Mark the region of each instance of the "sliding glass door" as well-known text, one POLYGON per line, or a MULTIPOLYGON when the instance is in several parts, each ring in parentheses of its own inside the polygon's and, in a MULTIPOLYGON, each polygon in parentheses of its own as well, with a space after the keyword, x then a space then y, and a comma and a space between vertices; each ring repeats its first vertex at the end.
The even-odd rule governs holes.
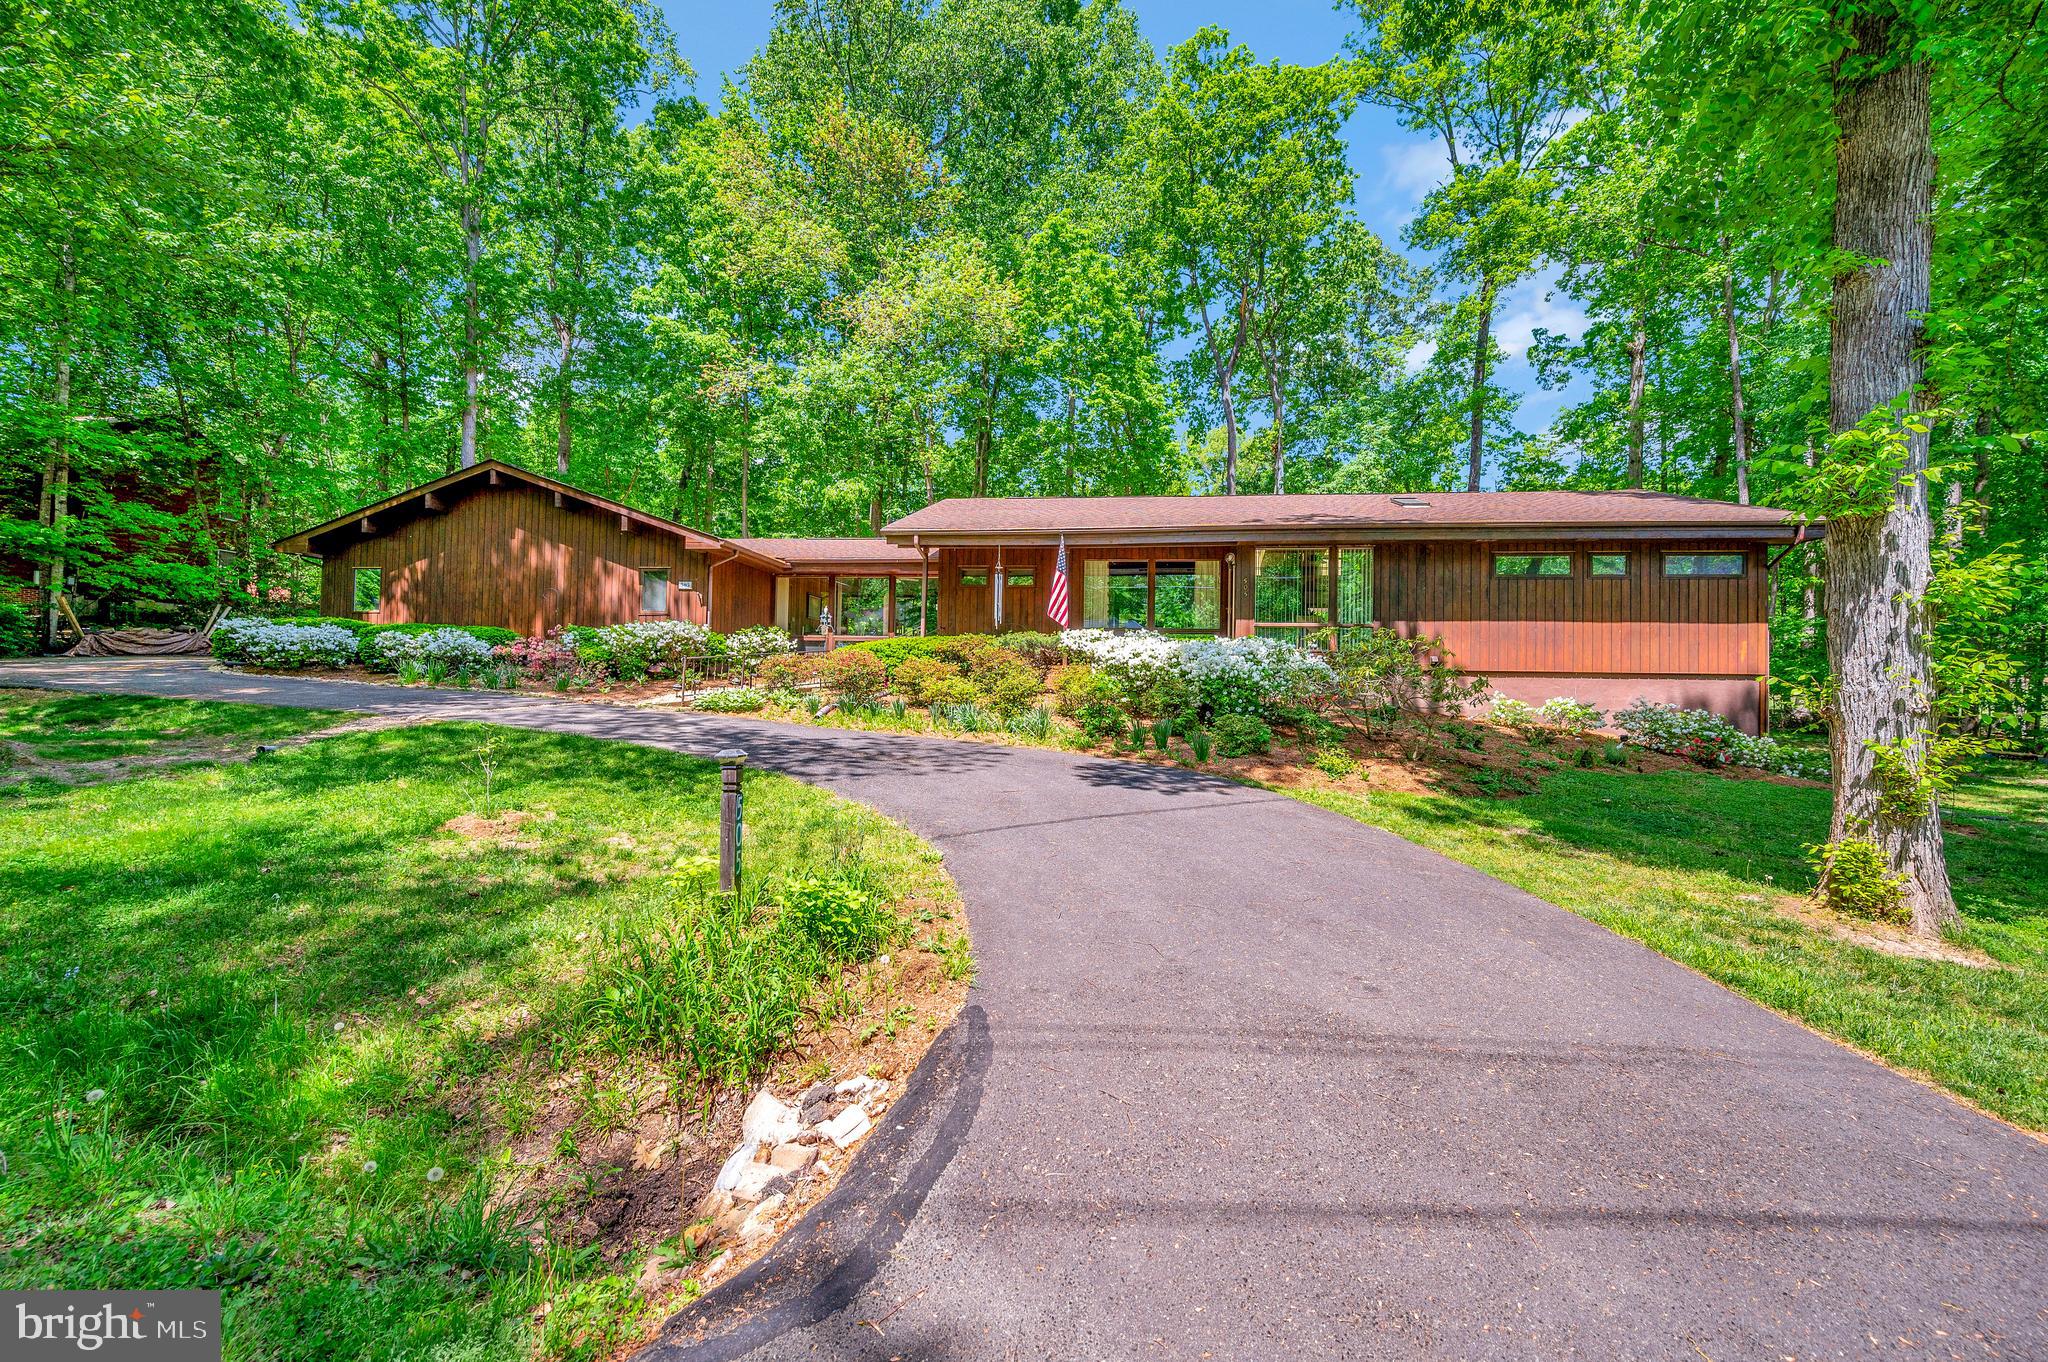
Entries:
POLYGON ((1255 569, 1253 635, 1309 644, 1331 630, 1339 647, 1372 623, 1371 550, 1367 548, 1318 547, 1258 550, 1255 569))

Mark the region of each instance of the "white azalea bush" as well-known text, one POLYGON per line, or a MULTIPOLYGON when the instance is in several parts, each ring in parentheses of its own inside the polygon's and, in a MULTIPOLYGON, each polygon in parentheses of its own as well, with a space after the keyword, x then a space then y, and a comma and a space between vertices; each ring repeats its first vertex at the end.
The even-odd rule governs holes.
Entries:
POLYGON ((774 626, 755 626, 736 631, 724 639, 725 654, 737 674, 751 675, 770 657, 794 654, 797 650, 797 643, 787 632, 774 626))
POLYGON ((1144 695, 1182 683, 1217 714, 1259 715, 1329 690, 1335 683, 1335 672, 1322 657, 1280 640, 1250 638, 1181 640, 1150 632, 1119 633, 1103 630, 1068 630, 1059 635, 1061 648, 1119 682, 1130 695, 1144 695))
POLYGON ((216 624, 211 639, 212 654, 221 661, 277 669, 294 669, 312 666, 343 667, 358 661, 357 637, 349 629, 335 625, 301 625, 251 617, 229 617, 216 624))
POLYGON ((635 679, 644 676, 665 676, 679 674, 694 660, 724 656, 725 639, 704 625, 689 621, 661 620, 633 622, 576 630, 579 657, 588 662, 607 664, 622 678, 635 679))
POLYGON ((1741 766, 1796 778, 1826 780, 1830 772, 1826 757, 1779 743, 1770 738, 1745 734, 1712 712, 1640 700, 1613 715, 1611 722, 1630 742, 1647 749, 1713 764, 1741 766))
POLYGON ((483 667, 493 659, 493 644, 463 629, 449 627, 420 631, 391 630, 372 634, 363 640, 360 651, 364 665, 373 671, 398 672, 407 667, 426 669, 438 666, 450 672, 461 672, 483 667))

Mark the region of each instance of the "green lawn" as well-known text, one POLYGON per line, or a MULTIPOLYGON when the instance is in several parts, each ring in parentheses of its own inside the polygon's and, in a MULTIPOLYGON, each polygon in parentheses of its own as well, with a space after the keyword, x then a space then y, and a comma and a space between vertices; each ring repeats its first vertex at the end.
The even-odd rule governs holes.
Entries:
MULTIPOLYGON (((678 1013, 683 950, 662 932, 703 919, 705 858, 716 853, 717 767, 632 746, 467 725, 436 725, 339 735, 254 758, 71 787, 42 779, 0 790, 0 1152, 0 1287, 210 1287, 226 1289, 230 1358, 597 1356, 633 1336, 637 1256, 607 1264, 575 1223, 615 1170, 593 1164, 586 1150, 661 1100, 691 1122, 711 1088, 687 1052, 647 1042, 678 1013), (491 1189, 536 1178, 509 1150, 567 1090, 579 1106, 547 1156, 563 1170, 545 1200, 501 1207, 491 1189), (492 813, 519 810, 524 820, 448 830, 450 820, 483 814, 482 756, 496 761, 492 813), (622 1014, 624 998, 669 1013, 622 1014)), ((873 887, 879 904, 919 904, 943 918, 952 892, 932 849, 878 815, 782 777, 748 776, 748 875, 757 888, 818 866, 873 887)), ((87 761, 204 734, 239 752, 338 717, 228 705, 13 696, 0 696, 4 732, 87 761)), ((781 931, 782 914, 750 905, 702 936, 778 967, 816 969, 824 957, 781 931)), ((775 1046, 796 1008, 851 1007, 853 966, 817 997, 731 1005, 748 1045, 775 1046)))
POLYGON ((1923 1075, 2020 1124, 2048 1131, 2048 776, 2035 766, 2008 769, 1972 778, 1951 802, 1948 860, 1964 921, 1951 939, 1989 955, 2001 968, 1902 958, 1835 938, 1773 910, 1774 903, 1812 887, 1801 845, 1825 839, 1830 795, 1823 789, 1681 771, 1651 774, 1565 768, 1540 774, 1536 793, 1517 798, 1300 789, 1290 792, 1442 852, 1639 941, 1759 1001, 1906 1069, 1923 1075))

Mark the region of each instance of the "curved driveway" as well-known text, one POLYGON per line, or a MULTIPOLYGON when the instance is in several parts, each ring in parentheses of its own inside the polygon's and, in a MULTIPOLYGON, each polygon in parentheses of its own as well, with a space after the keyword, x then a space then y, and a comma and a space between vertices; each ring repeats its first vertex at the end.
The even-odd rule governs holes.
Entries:
POLYGON ((0 681, 474 718, 706 752, 724 746, 897 815, 940 846, 968 904, 981 968, 968 1030, 933 1052, 940 1077, 891 1115, 899 1162, 869 1152, 867 1195, 827 1204, 769 1265, 673 1323, 657 1355, 779 1358, 1488 1358, 1799 1359, 1865 1356, 2048 1358, 2048 1147, 1794 1025, 1633 943, 1447 859, 1326 811, 1187 772, 1062 754, 502 696, 233 676, 181 662, 83 661, 0 665, 0 681))

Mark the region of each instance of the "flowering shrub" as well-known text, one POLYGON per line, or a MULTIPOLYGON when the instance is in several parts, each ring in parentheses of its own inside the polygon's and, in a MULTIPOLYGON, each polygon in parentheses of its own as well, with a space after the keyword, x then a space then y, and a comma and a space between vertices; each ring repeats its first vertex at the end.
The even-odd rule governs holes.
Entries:
POLYGON ((1156 692, 1177 680, 1186 682, 1216 714, 1259 715, 1331 688, 1336 675, 1325 659, 1284 641, 1257 638, 1178 640, 1154 633, 1068 630, 1059 639, 1068 653, 1085 659, 1100 673, 1114 678, 1135 698, 1156 692))
POLYGON ((360 643, 360 654, 365 666, 374 671, 397 672, 406 664, 423 668, 438 664, 451 671, 464 671, 481 666, 491 660, 494 650, 491 644, 464 629, 449 627, 420 631, 390 630, 369 635, 360 643))
POLYGON ((1538 727, 1538 712, 1523 701, 1505 696, 1497 696, 1489 707, 1488 716, 1491 721, 1520 731, 1538 727))
POLYGON ((724 639, 724 653, 738 673, 751 676, 767 658, 795 653, 797 646, 793 638, 783 630, 772 626, 755 626, 737 631, 724 639))
POLYGON ((346 666, 358 660, 356 634, 335 625, 297 625, 250 617, 229 617, 216 624, 210 643, 213 655, 220 661, 283 669, 311 666, 346 666))
POLYGON ((704 625, 688 621, 663 620, 632 622, 572 631, 580 658, 587 663, 609 667, 624 679, 675 675, 685 670, 691 660, 723 655, 725 640, 704 625))
POLYGON ((494 657, 522 672, 528 679, 540 681, 573 673, 578 665, 576 651, 558 628, 544 636, 518 639, 494 650, 494 657))
POLYGON ((1829 774, 1826 758, 1781 744, 1769 738, 1747 735, 1709 711, 1639 701, 1613 715, 1611 722, 1631 742, 1646 749, 1681 756, 1709 764, 1732 764, 1798 778, 1825 780, 1829 774))
POLYGON ((764 660, 758 668, 761 681, 772 690, 796 690, 817 680, 820 657, 795 653, 772 656, 764 660))
POLYGON ((1603 712, 1596 707, 1567 697, 1559 696, 1546 701, 1537 713, 1541 722, 1545 725, 1575 736, 1599 727, 1605 718, 1603 712))

